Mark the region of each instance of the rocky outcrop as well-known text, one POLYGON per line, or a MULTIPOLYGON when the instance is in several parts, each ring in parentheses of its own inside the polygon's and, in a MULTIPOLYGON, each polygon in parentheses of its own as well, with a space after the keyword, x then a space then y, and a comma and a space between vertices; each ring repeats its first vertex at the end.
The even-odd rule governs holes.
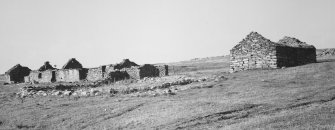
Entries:
POLYGON ((318 49, 317 52, 317 57, 330 56, 335 56, 335 48, 328 48, 326 49, 318 49))

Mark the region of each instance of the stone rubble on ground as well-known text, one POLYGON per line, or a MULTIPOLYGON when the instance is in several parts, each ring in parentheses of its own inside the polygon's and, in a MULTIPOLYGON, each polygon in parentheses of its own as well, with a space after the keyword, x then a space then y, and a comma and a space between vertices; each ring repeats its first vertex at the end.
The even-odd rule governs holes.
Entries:
MULTIPOLYGON (((141 80, 138 80, 138 82, 151 83, 156 83, 155 85, 149 86, 143 89, 138 90, 135 87, 133 91, 130 87, 128 92, 122 94, 128 94, 131 96, 145 96, 152 95, 150 96, 167 95, 172 95, 179 91, 184 90, 191 89, 195 85, 188 85, 196 82, 213 81, 217 82, 220 81, 228 79, 224 76, 205 77, 195 78, 183 76, 175 77, 175 80, 171 81, 166 81, 160 78, 145 78, 141 80), (163 83, 156 84, 160 82, 163 83)), ((81 88, 81 85, 73 85, 76 89, 71 88, 71 86, 61 85, 54 85, 44 87, 38 86, 28 86, 21 88, 17 94, 21 97, 48 96, 48 95, 53 96, 58 96, 62 97, 67 96, 76 96, 83 97, 94 96, 98 96, 107 93, 114 95, 119 94, 123 90, 119 90, 114 88, 110 88, 109 92, 105 92, 102 88, 96 87, 88 89, 89 88, 81 88)))

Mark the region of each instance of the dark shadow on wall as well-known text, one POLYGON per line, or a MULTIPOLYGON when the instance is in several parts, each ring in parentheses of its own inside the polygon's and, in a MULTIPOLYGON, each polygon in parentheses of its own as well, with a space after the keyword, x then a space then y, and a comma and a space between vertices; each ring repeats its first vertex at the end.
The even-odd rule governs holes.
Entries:
POLYGON ((316 63, 316 52, 315 48, 302 48, 283 46, 278 46, 276 47, 277 55, 277 63, 278 67, 291 67, 303 65, 311 63, 316 63))
POLYGON ((79 69, 79 74, 80 80, 83 80, 87 78, 88 70, 89 69, 83 68, 80 70, 79 69))
POLYGON ((141 79, 145 77, 158 77, 159 75, 159 69, 154 66, 149 64, 146 64, 144 65, 139 68, 140 70, 140 77, 141 79))
POLYGON ((108 80, 113 82, 123 80, 131 78, 130 77, 128 73, 124 71, 113 71, 115 72, 110 72, 108 75, 108 79, 107 77, 108 80))

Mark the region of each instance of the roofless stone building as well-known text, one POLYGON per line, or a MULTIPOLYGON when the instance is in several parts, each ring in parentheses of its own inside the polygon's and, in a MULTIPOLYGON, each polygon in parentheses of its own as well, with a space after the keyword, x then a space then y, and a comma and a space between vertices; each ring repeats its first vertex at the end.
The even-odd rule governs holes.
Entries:
POLYGON ((6 72, 5 73, 5 74, 0 75, 0 81, 2 81, 6 83, 17 83, 24 82, 24 76, 30 75, 29 74, 31 70, 28 67, 22 66, 19 64, 18 64, 14 66, 6 72))
POLYGON ((238 44, 230 50, 230 73, 234 72, 253 69, 279 68, 284 67, 288 67, 302 65, 310 63, 316 63, 316 50, 314 46, 306 44, 306 43, 294 38, 289 37, 285 37, 277 43, 273 42, 266 38, 256 32, 252 32, 238 44))
MULTIPOLYGON (((53 68, 48 61, 42 66, 37 70, 33 70, 24 77, 24 81, 28 83, 40 83, 63 82, 76 82, 87 81, 92 82, 106 80, 111 81, 115 81, 127 79, 141 79, 145 77, 160 77, 168 75, 168 65, 162 65, 162 66, 146 64, 141 66, 133 62, 128 59, 124 59, 121 63, 115 64, 104 65, 94 68, 83 68, 80 62, 75 59, 76 58, 71 58, 61 69, 53 68)), ((8 81, 6 75, 0 75, 0 81, 8 81)))

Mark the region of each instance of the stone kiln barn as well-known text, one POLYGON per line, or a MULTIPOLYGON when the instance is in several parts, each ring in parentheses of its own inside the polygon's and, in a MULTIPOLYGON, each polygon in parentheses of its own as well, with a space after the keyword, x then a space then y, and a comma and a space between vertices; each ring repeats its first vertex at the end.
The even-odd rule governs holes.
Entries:
POLYGON ((263 68, 275 68, 296 66, 311 63, 316 63, 316 50, 314 46, 306 44, 306 43, 294 38, 289 37, 285 37, 277 43, 271 41, 265 38, 261 35, 256 32, 251 32, 250 34, 232 49, 230 51, 230 72, 235 72, 245 70, 263 68))

